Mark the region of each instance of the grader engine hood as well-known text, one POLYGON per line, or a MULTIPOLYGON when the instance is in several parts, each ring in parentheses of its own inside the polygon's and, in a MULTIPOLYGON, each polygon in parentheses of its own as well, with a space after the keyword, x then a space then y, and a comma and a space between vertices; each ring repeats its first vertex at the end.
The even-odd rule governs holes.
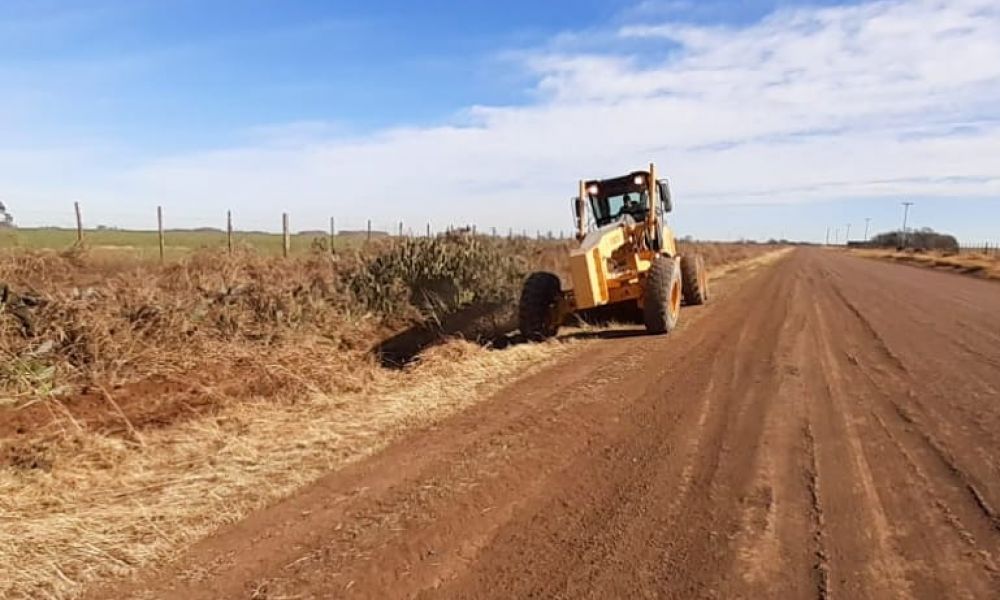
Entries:
POLYGON ((570 251, 569 264, 576 307, 582 309, 608 304, 612 296, 608 279, 614 275, 613 270, 608 268, 614 252, 628 243, 629 239, 628 229, 631 219, 625 216, 622 220, 608 224, 588 233, 582 241, 579 248, 570 251))

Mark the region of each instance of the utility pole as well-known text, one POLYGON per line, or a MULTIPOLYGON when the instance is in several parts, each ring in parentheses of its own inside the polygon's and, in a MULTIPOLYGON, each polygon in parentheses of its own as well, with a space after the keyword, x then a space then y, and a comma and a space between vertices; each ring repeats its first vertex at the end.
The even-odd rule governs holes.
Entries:
POLYGON ((871 218, 865 218, 865 234, 864 241, 867 242, 869 241, 869 228, 871 220, 871 218))
POLYGON ((828 226, 826 230, 826 234, 825 243, 826 246, 829 246, 830 242, 830 227, 828 226))
POLYGON ((850 239, 850 231, 851 225, 849 222, 846 226, 845 245, 849 245, 850 239))
POLYGON ((904 212, 902 230, 902 245, 905 249, 907 240, 907 227, 908 215, 909 207, 915 203, 912 202, 904 202, 900 203, 904 206, 904 212))

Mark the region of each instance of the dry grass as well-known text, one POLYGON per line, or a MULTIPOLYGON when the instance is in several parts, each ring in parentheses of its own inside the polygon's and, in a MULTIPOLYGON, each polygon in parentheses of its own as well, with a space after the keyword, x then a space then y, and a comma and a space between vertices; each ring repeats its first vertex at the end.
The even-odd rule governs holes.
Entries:
POLYGON ((697 253, 702 255, 710 272, 714 273, 726 268, 763 255, 771 254, 776 250, 784 247, 765 244, 728 244, 679 242, 678 250, 681 255, 692 253, 697 253))
MULTIPOLYGON (((292 492, 326 472, 377 451, 405 430, 455 413, 518 377, 588 342, 555 342, 496 350, 456 340, 425 350, 417 362, 401 370, 382 369, 368 351, 379 339, 428 316, 428 291, 437 292, 431 313, 471 302, 511 301, 523 272, 537 267, 558 271, 562 247, 531 244, 472 247, 394 246, 339 258, 316 254, 287 261, 247 254, 204 252, 167 267, 95 264, 84 254, 23 254, 0 260, 0 279, 42 298, 36 337, 22 337, 14 321, 0 314, 0 353, 6 365, 0 389, 7 399, 0 412, 9 418, 32 411, 44 416, 37 428, 15 435, 0 428, 3 448, 0 470, 0 598, 71 598, 92 582, 129 573, 143 565, 165 560, 218 527, 292 492), (171 404, 154 420, 140 421, 145 406, 161 402, 173 380, 198 393, 171 404), (350 284, 375 281, 386 293, 370 297, 350 284), (212 399, 211 411, 184 410, 199 397, 212 399), (84 414, 76 394, 87 394, 96 419, 84 414), (477 269, 463 270, 468 255, 481 261, 477 269)), ((758 262, 772 247, 698 247, 716 269, 731 261, 758 262)))
POLYGON ((166 558, 223 523, 236 521, 257 507, 291 492, 327 471, 377 451, 406 429, 450 415, 503 385, 510 378, 536 368, 570 350, 572 342, 517 346, 499 353, 464 341, 433 348, 416 366, 404 371, 382 370, 364 393, 310 394, 282 401, 254 397, 230 406, 217 415, 142 434, 138 444, 88 431, 73 431, 39 445, 36 450, 52 460, 50 469, 0 470, 0 506, 2 510, 0 549, 6 575, 0 580, 0 597, 71 597, 91 581, 128 574, 138 566, 166 558))
POLYGON ((866 257, 905 263, 930 268, 946 269, 990 279, 1000 279, 1000 256, 977 253, 947 254, 939 252, 902 252, 890 250, 852 250, 855 255, 866 257))
POLYGON ((316 253, 287 260, 245 252, 229 255, 219 250, 204 251, 167 266, 124 263, 111 265, 84 252, 44 252, 9 255, 0 260, 0 280, 25 295, 39 299, 40 307, 29 311, 35 323, 34 336, 22 336, 19 322, 0 313, 0 375, 0 394, 10 398, 33 399, 42 391, 52 396, 94 386, 116 389, 122 385, 157 378, 188 379, 209 387, 232 372, 267 372, 273 386, 289 391, 302 391, 301 381, 332 382, 327 391, 341 390, 343 365, 363 358, 378 339, 391 331, 471 305, 512 301, 533 259, 551 246, 539 243, 440 238, 373 245, 364 253, 339 254, 316 253), (337 356, 341 361, 317 361, 316 356, 337 356))

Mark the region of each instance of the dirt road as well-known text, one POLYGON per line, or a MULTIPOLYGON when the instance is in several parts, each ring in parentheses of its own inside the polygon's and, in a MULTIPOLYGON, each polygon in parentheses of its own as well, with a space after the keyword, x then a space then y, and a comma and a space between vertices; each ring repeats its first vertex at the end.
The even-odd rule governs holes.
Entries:
POLYGON ((683 328, 666 338, 614 332, 552 368, 514 383, 502 393, 428 430, 424 430, 197 545, 174 565, 93 597, 218 598, 577 598, 997 598, 1000 590, 1000 284, 955 275, 867 260, 819 249, 797 250, 729 287, 708 307, 685 309, 683 328))

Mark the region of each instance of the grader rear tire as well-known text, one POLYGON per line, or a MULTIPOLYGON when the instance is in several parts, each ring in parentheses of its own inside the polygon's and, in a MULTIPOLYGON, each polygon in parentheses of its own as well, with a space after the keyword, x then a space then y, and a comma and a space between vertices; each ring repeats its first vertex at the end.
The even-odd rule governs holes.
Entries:
POLYGON ((686 305, 702 305, 708 302, 710 296, 708 276, 703 257, 697 253, 681 257, 681 267, 684 301, 686 305))
POLYGON ((556 275, 546 272, 538 272, 530 274, 523 286, 519 304, 518 316, 520 333, 528 340, 537 342, 555 336, 560 325, 556 320, 556 308, 561 292, 560 281, 556 275))
POLYGON ((645 326, 649 333, 658 334, 669 333, 676 325, 678 321, 682 296, 682 285, 679 268, 675 259, 659 256, 654 259, 653 264, 648 272, 644 287, 643 309, 645 326))

